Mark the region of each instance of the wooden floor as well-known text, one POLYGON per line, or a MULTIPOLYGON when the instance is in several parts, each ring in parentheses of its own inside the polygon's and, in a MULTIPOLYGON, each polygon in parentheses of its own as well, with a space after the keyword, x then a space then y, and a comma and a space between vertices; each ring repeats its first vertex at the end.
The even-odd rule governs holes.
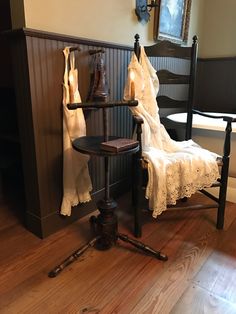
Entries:
MULTIPOLYGON (((9 201, 1 197, 0 207, 0 313, 107 313, 163 313, 176 313, 180 314, 191 313, 236 313, 236 204, 227 204, 225 230, 219 232, 215 227, 215 209, 204 211, 174 211, 163 214, 158 221, 152 219, 150 213, 146 213, 142 241, 156 249, 162 249, 169 257, 168 262, 162 262, 143 254, 126 244, 119 242, 117 246, 103 252, 89 249, 84 256, 67 268, 56 278, 47 278, 48 271, 89 239, 88 217, 43 240, 39 239, 24 228, 17 214, 17 210, 22 206, 17 199, 9 201)), ((132 216, 124 213, 130 206, 129 194, 119 200, 120 231, 131 235, 132 225, 132 216)))

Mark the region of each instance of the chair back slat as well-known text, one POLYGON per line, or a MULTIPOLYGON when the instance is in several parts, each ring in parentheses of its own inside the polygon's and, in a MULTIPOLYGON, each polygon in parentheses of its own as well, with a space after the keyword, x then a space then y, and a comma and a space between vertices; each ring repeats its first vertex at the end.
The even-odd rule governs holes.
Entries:
POLYGON ((161 70, 157 71, 157 74, 160 84, 189 84, 190 80, 190 79, 189 75, 185 75, 179 74, 174 73, 167 70, 161 70))
POLYGON ((187 101, 181 100, 176 100, 171 98, 167 96, 162 96, 164 95, 157 97, 157 101, 159 108, 174 108, 178 109, 182 108, 182 109, 186 108, 187 104, 187 101))
POLYGON ((148 57, 171 57, 185 59, 191 59, 191 47, 182 47, 174 43, 167 41, 161 41, 154 45, 150 46, 145 46, 144 48, 146 53, 148 57))

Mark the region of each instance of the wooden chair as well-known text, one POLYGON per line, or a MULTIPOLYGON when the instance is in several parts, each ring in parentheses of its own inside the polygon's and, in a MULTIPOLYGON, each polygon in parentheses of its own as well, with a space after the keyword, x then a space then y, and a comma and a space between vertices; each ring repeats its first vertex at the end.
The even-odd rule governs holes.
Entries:
MULTIPOLYGON (((217 117, 213 115, 204 113, 194 109, 194 89, 196 73, 197 59, 197 49, 198 45, 196 36, 193 36, 193 43, 191 47, 182 47, 176 44, 166 41, 162 41, 152 46, 148 46, 144 47, 146 53, 150 60, 158 66, 160 65, 159 59, 165 58, 163 64, 168 64, 167 60, 173 60, 174 57, 189 63, 187 67, 189 69, 187 74, 177 74, 162 68, 157 70, 157 75, 159 79, 160 86, 164 85, 164 91, 167 86, 176 88, 179 84, 188 86, 187 96, 185 101, 175 100, 165 95, 157 96, 158 105, 160 109, 160 113, 163 108, 168 110, 169 113, 180 112, 187 112, 187 120, 185 126, 185 140, 191 139, 192 133, 192 123, 193 113, 208 117, 215 119, 222 119, 227 122, 225 133, 225 138, 223 152, 223 156, 216 159, 220 168, 220 178, 213 186, 219 188, 219 195, 216 197, 210 193, 204 190, 199 191, 214 201, 214 205, 208 205, 207 208, 212 207, 217 208, 217 220, 216 227, 221 230, 224 225, 225 206, 226 198, 228 174, 230 155, 230 140, 232 128, 231 123, 236 121, 233 117, 226 116, 222 115, 217 117)), ((142 233, 142 213, 140 203, 140 192, 147 177, 147 170, 145 170, 146 165, 142 157, 142 145, 141 136, 143 119, 137 116, 133 116, 136 127, 137 139, 139 140, 141 149, 135 156, 136 168, 137 170, 134 174, 136 183, 133 187, 133 200, 135 216, 134 223, 134 232, 136 237, 140 237, 142 233)), ((170 135, 174 134, 175 128, 171 122, 166 116, 160 114, 162 122, 165 126, 170 135)), ((140 54, 139 35, 137 34, 135 37, 134 51, 139 59, 140 54)), ((205 204, 195 204, 193 208, 206 208, 205 204)))

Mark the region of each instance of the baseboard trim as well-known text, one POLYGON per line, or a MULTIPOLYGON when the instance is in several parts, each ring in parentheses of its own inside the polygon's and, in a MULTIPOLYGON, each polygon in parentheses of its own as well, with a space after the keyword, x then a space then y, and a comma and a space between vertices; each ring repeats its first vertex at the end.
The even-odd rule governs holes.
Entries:
MULTIPOLYGON (((41 217, 34 215, 28 211, 26 214, 26 228, 30 231, 37 236, 41 238, 45 238, 50 235, 56 232, 79 219, 91 213, 97 209, 96 204, 98 200, 103 198, 104 194, 104 189, 92 193, 92 201, 87 203, 78 205, 72 209, 72 216, 66 216, 60 215, 59 211, 56 211, 49 215, 45 217, 41 217)), ((128 191, 130 188, 130 179, 126 178, 126 179, 116 182, 110 186, 110 190, 112 197, 116 198, 128 191)))

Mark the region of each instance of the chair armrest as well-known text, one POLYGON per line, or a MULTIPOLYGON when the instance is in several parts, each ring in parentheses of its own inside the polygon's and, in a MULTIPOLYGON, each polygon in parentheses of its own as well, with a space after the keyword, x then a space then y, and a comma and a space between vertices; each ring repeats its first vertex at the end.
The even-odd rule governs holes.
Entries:
POLYGON ((144 122, 142 117, 137 115, 133 115, 134 122, 139 125, 143 124, 144 122))
POLYGON ((129 106, 131 107, 136 106, 138 105, 138 101, 134 100, 129 100, 131 101, 119 101, 101 102, 87 102, 68 104, 67 107, 70 110, 74 110, 78 108, 89 109, 96 109, 107 108, 116 107, 129 106))
POLYGON ((141 159, 142 155, 142 140, 141 136, 142 132, 142 125, 144 122, 143 118, 141 116, 137 115, 133 115, 133 122, 134 120, 133 127, 133 136, 135 132, 136 133, 136 137, 139 143, 139 149, 140 147, 138 154, 137 152, 138 159, 141 159))
POLYGON ((231 122, 236 122, 236 118, 230 117, 231 116, 220 115, 222 116, 217 116, 209 114, 204 113, 198 110, 193 109, 192 112, 200 115, 203 116, 215 119, 223 119, 224 121, 231 122))
POLYGON ((225 164, 222 169, 223 175, 223 176, 227 176, 228 174, 228 170, 227 170, 229 162, 231 147, 231 137, 232 127, 231 123, 234 122, 236 122, 236 119, 232 117, 223 115, 220 116, 216 116, 209 114, 204 113, 200 111, 196 110, 193 109, 192 112, 200 115, 203 116, 215 119, 222 119, 227 122, 226 128, 225 131, 224 148, 223 149, 223 163, 225 164))

